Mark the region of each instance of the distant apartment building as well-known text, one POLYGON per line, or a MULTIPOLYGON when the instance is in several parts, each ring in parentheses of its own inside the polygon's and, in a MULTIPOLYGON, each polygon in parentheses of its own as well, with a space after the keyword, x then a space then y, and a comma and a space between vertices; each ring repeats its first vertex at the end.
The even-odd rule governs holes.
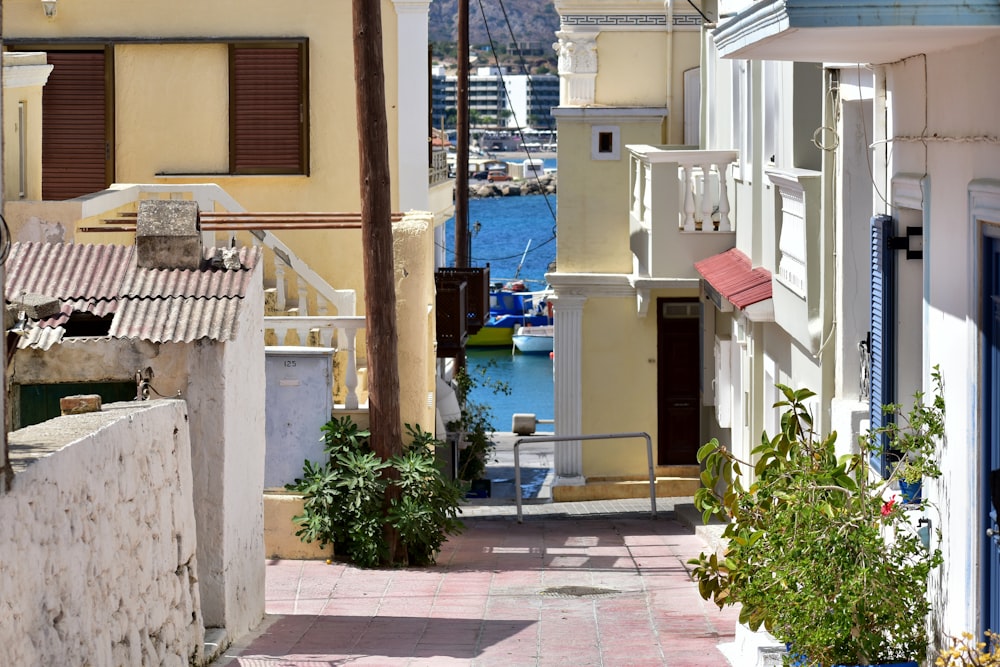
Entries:
MULTIPOLYGON (((559 105, 559 78, 556 74, 531 75, 507 73, 506 68, 488 67, 478 67, 469 79, 469 100, 470 116, 473 124, 506 127, 554 128, 555 124, 550 109, 559 105)), ((455 127, 457 76, 445 74, 445 68, 440 66, 432 68, 432 114, 434 127, 455 127)))

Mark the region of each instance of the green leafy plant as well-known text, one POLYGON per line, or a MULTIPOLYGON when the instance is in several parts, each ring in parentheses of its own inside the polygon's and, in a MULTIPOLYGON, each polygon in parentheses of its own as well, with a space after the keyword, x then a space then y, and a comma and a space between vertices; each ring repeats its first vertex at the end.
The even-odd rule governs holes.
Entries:
POLYGON ((930 550, 922 541, 915 518, 898 502, 891 489, 902 469, 896 467, 885 480, 871 472, 868 462, 872 453, 882 453, 882 434, 888 435, 887 449, 900 454, 920 477, 939 477, 935 449, 943 434, 944 405, 940 376, 935 367, 936 397, 927 405, 919 392, 908 418, 860 437, 858 453, 838 457, 835 450, 836 432, 822 438, 813 431, 813 418, 805 403, 815 393, 777 385, 784 396, 780 432, 770 438, 766 432, 753 452, 754 463, 738 460, 714 439, 699 450, 703 485, 694 498, 706 521, 714 514, 729 520, 723 535, 729 540, 722 554, 702 554, 690 562, 702 596, 720 605, 741 604, 740 621, 755 630, 763 626, 790 647, 790 658, 803 665, 870 665, 923 658, 927 645, 925 622, 930 606, 926 594, 928 573, 942 562, 940 549, 930 550))
POLYGON ((512 392, 506 383, 490 380, 488 376, 489 365, 478 369, 479 377, 473 377, 463 368, 456 373, 454 380, 456 393, 461 409, 461 418, 447 425, 448 430, 457 434, 462 445, 459 451, 458 479, 469 482, 485 477, 487 463, 495 448, 492 436, 495 429, 493 425, 494 415, 489 405, 468 400, 471 393, 478 385, 490 388, 494 394, 503 394, 508 395, 512 392))
POLYGON ((358 428, 349 417, 330 421, 322 427, 325 462, 304 461, 303 476, 285 488, 303 495, 304 512, 293 519, 299 527, 295 534, 305 542, 319 541, 321 548, 333 543, 351 561, 363 567, 373 567, 385 562, 388 555, 384 526, 389 524, 397 530, 405 548, 408 563, 414 565, 432 564, 448 535, 458 534, 464 527, 457 517, 462 494, 458 486, 443 477, 438 467, 433 448, 441 443, 418 427, 405 426, 411 439, 401 455, 382 461, 371 448, 369 431, 358 428))

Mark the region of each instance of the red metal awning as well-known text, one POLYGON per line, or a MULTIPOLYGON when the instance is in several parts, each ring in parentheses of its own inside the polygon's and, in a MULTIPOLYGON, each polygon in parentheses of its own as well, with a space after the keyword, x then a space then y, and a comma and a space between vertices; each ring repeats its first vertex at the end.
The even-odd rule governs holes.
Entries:
POLYGON ((772 298, 771 273, 762 267, 752 268, 750 259, 738 249, 734 248, 695 263, 695 268, 712 288, 736 307, 742 309, 748 306, 772 298))

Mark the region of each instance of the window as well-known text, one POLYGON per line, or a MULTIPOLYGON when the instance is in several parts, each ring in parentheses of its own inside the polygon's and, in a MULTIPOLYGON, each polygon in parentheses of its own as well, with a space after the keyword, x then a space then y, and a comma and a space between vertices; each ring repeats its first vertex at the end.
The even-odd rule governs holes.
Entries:
POLYGON ((600 132, 598 135, 598 153, 611 153, 613 149, 613 136, 611 132, 600 132))
POLYGON ((308 71, 306 42, 230 44, 230 171, 234 174, 308 174, 308 71))
POLYGON ((615 126, 592 126, 592 138, 591 159, 596 160, 620 160, 620 154, 619 127, 615 126))

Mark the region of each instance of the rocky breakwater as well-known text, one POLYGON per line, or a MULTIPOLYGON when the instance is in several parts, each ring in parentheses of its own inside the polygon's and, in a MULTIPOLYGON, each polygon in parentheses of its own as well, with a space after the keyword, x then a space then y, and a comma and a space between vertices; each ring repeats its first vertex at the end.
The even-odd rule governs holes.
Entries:
POLYGON ((470 197, 481 198, 531 195, 544 194, 555 194, 557 190, 557 174, 545 174, 540 176, 521 180, 501 181, 490 183, 470 183, 469 190, 470 197))

